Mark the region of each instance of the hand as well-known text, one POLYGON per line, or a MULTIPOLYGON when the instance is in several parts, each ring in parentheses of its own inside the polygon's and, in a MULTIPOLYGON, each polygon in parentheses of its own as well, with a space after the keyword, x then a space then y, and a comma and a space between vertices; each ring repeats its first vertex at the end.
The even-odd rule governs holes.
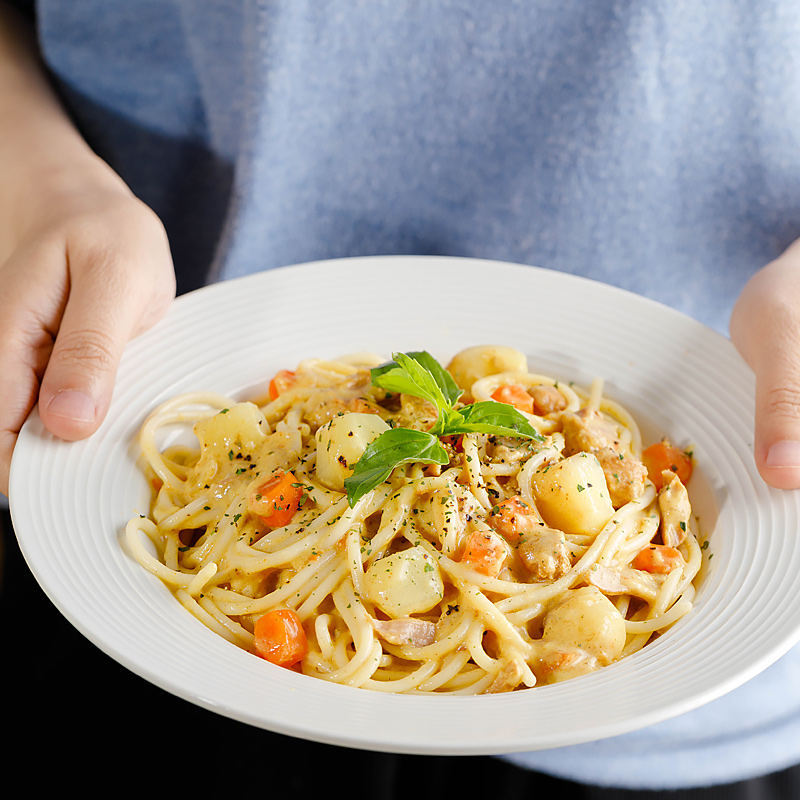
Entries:
POLYGON ((760 473, 767 483, 779 489, 800 488, 800 239, 779 257, 753 276, 745 287, 734 308, 730 327, 732 340, 745 360, 754 371, 756 380, 755 459, 760 473))
POLYGON ((109 171, 99 179, 77 188, 75 181, 61 182, 59 188, 39 196, 35 212, 20 222, 10 252, 0 253, 0 480, 0 490, 7 494, 10 460, 20 428, 37 401, 42 422, 51 433, 66 440, 82 439, 96 430, 105 416, 111 400, 116 371, 127 340, 154 324, 167 309, 175 293, 174 272, 166 236, 159 219, 109 171))

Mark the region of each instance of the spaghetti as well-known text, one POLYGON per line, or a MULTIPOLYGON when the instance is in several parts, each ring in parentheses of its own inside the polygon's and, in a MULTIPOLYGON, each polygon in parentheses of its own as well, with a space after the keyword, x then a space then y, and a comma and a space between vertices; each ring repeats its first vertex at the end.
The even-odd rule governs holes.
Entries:
POLYGON ((572 678, 601 668, 642 648, 691 609, 702 555, 685 488, 691 469, 691 458, 664 440, 644 450, 636 423, 625 409, 604 397, 600 381, 585 391, 529 371, 524 355, 508 348, 482 347, 461 351, 447 367, 463 394, 453 408, 494 401, 515 407, 536 436, 473 432, 433 437, 447 458, 404 461, 356 498, 348 489, 360 458, 389 430, 429 431, 438 417, 432 402, 412 394, 391 392, 372 382, 381 359, 363 354, 334 361, 308 360, 274 377, 268 397, 247 403, 210 393, 185 394, 163 404, 150 415, 139 432, 143 461, 155 492, 149 516, 130 520, 126 539, 136 559, 171 589, 179 601, 206 626, 240 647, 317 678, 384 692, 473 694, 503 692, 572 678), (161 446, 170 432, 192 429, 197 442, 161 446))

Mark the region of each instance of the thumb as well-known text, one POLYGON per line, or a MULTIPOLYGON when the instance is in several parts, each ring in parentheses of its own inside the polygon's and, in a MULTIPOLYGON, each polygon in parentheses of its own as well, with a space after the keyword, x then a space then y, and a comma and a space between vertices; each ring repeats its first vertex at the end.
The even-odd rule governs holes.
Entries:
POLYGON ((94 318, 89 314, 74 312, 69 320, 66 316, 55 342, 50 361, 42 382, 39 398, 39 412, 45 427, 58 437, 69 441, 84 438, 94 432, 103 420, 110 404, 116 372, 128 334, 119 324, 107 325, 105 320, 94 318))
POLYGON ((81 439, 93 433, 103 420, 110 404, 116 372, 124 347, 130 336, 132 328, 127 313, 108 297, 108 287, 93 288, 89 286, 73 285, 42 381, 39 397, 39 412, 45 427, 58 437, 67 440, 81 439))
POLYGON ((764 268, 749 281, 736 304, 731 320, 731 338, 754 372, 756 381, 754 447, 757 468, 767 483, 779 489, 800 488, 800 247, 796 242, 781 257, 764 268))
POLYGON ((116 269, 114 265, 96 265, 71 273, 72 281, 69 295, 39 392, 39 413, 45 427, 56 436, 69 441, 85 438, 97 429, 105 417, 111 402, 117 370, 126 344, 133 336, 151 325, 165 312, 172 295, 170 291, 152 292, 150 286, 141 286, 140 270, 116 269))

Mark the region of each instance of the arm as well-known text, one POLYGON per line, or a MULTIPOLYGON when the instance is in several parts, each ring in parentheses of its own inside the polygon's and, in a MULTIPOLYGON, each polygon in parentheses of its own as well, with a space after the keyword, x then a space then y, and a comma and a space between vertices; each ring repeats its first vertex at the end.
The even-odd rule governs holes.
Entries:
POLYGON ((731 337, 739 351, 755 373, 756 387, 755 456, 758 469, 767 483, 781 489, 800 488, 800 239, 779 257, 753 276, 738 299, 731 318, 731 337))
POLYGON ((38 60, 34 37, 21 17, 0 2, 0 176, 0 387, 0 491, 7 493, 10 460, 18 432, 36 402, 45 426, 55 435, 69 440, 87 437, 99 426, 110 404, 116 370, 126 342, 162 317, 174 295, 175 283, 170 252, 163 226, 153 213, 133 196, 121 179, 93 153, 72 124, 55 95, 38 60))

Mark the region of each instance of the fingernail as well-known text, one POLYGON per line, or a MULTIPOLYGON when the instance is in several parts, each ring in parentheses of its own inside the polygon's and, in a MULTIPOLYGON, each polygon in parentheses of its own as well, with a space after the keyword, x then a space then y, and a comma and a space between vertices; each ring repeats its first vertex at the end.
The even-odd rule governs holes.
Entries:
POLYGON ((80 422, 93 422, 96 417, 96 408, 94 400, 84 393, 65 389, 54 396, 48 406, 48 410, 51 415, 80 422))
POLYGON ((767 467, 778 468, 795 468, 800 467, 800 441, 783 440, 775 443, 768 450, 765 462, 767 467))

